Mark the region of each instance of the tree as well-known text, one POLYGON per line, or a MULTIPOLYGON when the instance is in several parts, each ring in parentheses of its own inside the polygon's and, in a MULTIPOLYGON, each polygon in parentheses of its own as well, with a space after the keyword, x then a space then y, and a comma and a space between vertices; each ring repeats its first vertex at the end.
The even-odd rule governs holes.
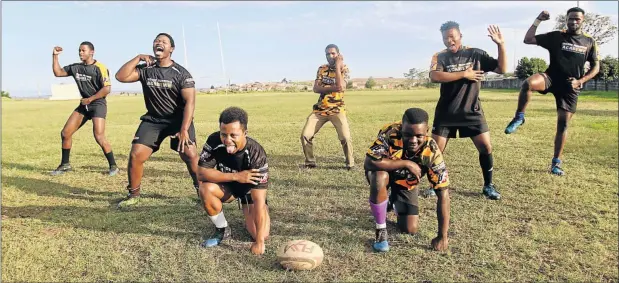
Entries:
MULTIPOLYGON (((596 82, 600 80, 604 81, 605 83, 611 82, 619 79, 619 58, 614 57, 614 58, 608 55, 606 57, 600 60, 600 70, 597 75, 593 78, 596 82)), ((606 84, 605 90, 607 90, 608 85, 606 84)), ((596 86, 597 89, 597 83, 596 86)))
POLYGON ((515 71, 515 74, 518 78, 523 80, 536 73, 544 72, 547 68, 547 64, 544 59, 538 58, 532 58, 523 57, 519 61, 515 71))
POLYGON ((404 73, 404 77, 410 80, 412 80, 418 77, 419 73, 422 73, 423 71, 419 69, 415 68, 411 68, 413 69, 409 69, 408 73, 404 73))
MULTIPOLYGON (((588 34, 594 38, 598 45, 602 45, 609 42, 616 36, 618 28, 616 24, 612 22, 610 16, 604 16, 594 13, 586 13, 584 19, 582 26, 582 31, 588 34)), ((556 16, 555 30, 562 30, 567 28, 567 17, 566 13, 556 16)))
POLYGON ((348 81, 346 85, 347 90, 348 89, 352 89, 353 87, 353 83, 352 81, 348 81))
POLYGON ((8 91, 6 91, 2 90, 1 93, 1 97, 5 97, 10 98, 10 95, 8 91))
POLYGON ((214 85, 211 85, 210 89, 215 89, 214 85))
POLYGON ((374 79, 370 76, 367 81, 366 80, 365 87, 368 89, 370 89, 376 85, 376 83, 374 79))

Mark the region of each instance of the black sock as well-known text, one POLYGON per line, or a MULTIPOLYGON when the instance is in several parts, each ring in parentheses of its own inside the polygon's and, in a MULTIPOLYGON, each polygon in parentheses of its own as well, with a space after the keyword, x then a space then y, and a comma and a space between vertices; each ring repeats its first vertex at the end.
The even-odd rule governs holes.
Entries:
POLYGON ((72 149, 66 149, 62 148, 62 157, 61 164, 67 164, 69 163, 70 151, 72 149))
POLYGON ((116 164, 113 153, 113 151, 108 152, 110 153, 105 153, 105 156, 108 162, 110 167, 115 166, 116 164))
POLYGON ((479 160, 483 175, 484 181, 484 186, 486 186, 492 184, 493 164, 493 159, 492 154, 480 154, 479 156, 479 160))

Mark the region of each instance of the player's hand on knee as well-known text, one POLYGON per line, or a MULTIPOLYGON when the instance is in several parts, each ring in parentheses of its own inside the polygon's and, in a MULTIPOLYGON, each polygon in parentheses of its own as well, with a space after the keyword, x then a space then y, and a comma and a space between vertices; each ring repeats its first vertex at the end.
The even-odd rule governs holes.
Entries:
POLYGON ((261 255, 265 253, 265 245, 263 241, 261 242, 255 241, 257 242, 253 242, 250 249, 253 254, 257 255, 261 255))
POLYGON ((237 173, 237 179, 236 181, 240 183, 245 183, 249 184, 258 185, 263 176, 263 174, 259 172, 259 169, 251 169, 249 170, 245 170, 237 173))
POLYGON ((432 248, 437 251, 443 251, 447 250, 448 246, 448 237, 436 236, 431 242, 432 248))
POLYGON ((184 130, 178 132, 174 137, 179 139, 179 143, 177 149, 178 152, 180 152, 184 153, 186 147, 189 147, 194 144, 193 143, 190 139, 188 131, 184 130))

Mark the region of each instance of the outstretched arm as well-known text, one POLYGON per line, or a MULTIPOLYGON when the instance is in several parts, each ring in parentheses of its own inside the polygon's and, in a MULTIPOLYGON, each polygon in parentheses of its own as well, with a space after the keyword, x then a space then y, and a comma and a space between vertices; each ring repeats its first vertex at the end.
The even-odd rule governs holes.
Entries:
POLYGON ((57 46, 53 48, 53 64, 52 66, 54 75, 57 77, 66 77, 70 75, 60 66, 58 59, 58 55, 62 52, 62 48, 58 46, 57 46))
POLYGON ((541 21, 545 21, 549 19, 550 17, 548 11, 542 11, 528 30, 525 35, 524 42, 526 44, 533 45, 537 44, 536 33, 537 28, 541 22, 541 21))
POLYGON ((505 43, 501 32, 498 26, 492 25, 488 29, 489 33, 489 37, 497 44, 498 50, 498 66, 492 71, 498 74, 504 74, 507 70, 507 56, 506 52, 505 43))

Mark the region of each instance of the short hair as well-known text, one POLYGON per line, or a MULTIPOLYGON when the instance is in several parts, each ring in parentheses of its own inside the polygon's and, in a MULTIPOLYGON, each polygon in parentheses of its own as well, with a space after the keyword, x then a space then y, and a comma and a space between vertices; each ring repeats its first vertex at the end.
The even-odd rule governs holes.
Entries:
POLYGON ((566 15, 567 15, 572 12, 580 12, 584 15, 583 16, 585 15, 585 11, 579 7, 572 7, 574 8, 570 8, 567 12, 566 15))
POLYGON ((94 46, 91 42, 87 41, 85 41, 81 43, 80 46, 85 45, 89 47, 89 49, 94 51, 95 50, 94 46))
POLYGON ((248 129, 247 128, 248 120, 248 115, 246 111, 238 107, 229 107, 224 110, 220 115, 219 119, 219 123, 228 124, 238 121, 241 125, 244 130, 248 129))
POLYGON ((440 30, 441 32, 445 32, 449 30, 450 29, 454 28, 459 31, 459 25, 457 22, 453 21, 447 21, 441 25, 440 30))
POLYGON ((410 124, 428 124, 428 113, 424 110, 420 108, 410 108, 405 111, 405 112, 402 118, 402 123, 406 122, 410 124))
POLYGON ((162 35, 168 37, 169 41, 170 41, 171 47, 175 48, 175 43, 172 37, 167 33, 159 33, 155 38, 155 39, 160 36, 162 35))
POLYGON ((335 48, 337 53, 339 53, 339 47, 337 45, 333 44, 330 44, 325 47, 325 51, 331 48, 335 48))

